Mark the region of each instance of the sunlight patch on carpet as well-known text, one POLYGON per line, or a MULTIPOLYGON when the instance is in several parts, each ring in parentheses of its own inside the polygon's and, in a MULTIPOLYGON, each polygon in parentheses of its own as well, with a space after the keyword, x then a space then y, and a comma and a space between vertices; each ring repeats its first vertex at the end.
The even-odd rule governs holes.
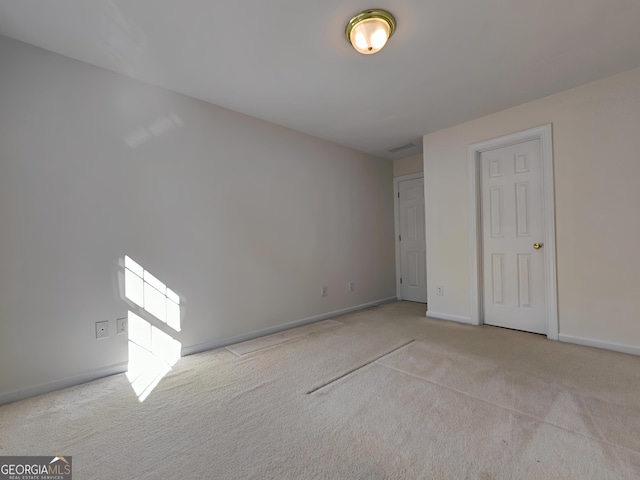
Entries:
POLYGON ((135 312, 128 310, 128 350, 129 356, 127 376, 139 401, 143 402, 180 358, 182 345, 175 337, 176 333, 181 331, 180 297, 164 283, 128 256, 124 256, 124 298, 135 312))
POLYGON ((129 328, 129 359, 127 376, 140 402, 143 402, 160 381, 171 369, 180 358, 181 350, 181 343, 132 312, 129 312, 128 320, 129 328))

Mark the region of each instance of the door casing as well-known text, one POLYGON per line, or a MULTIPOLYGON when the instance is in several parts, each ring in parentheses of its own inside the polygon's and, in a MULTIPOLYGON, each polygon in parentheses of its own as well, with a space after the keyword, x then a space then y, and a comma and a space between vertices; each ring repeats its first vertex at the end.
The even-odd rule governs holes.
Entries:
POLYGON ((553 173, 552 124, 542 126, 473 144, 468 147, 468 153, 469 235, 471 303, 471 324, 482 325, 484 322, 482 262, 482 230, 480 178, 480 154, 485 151, 512 145, 536 139, 540 140, 542 181, 543 190, 542 195, 543 204, 542 209, 545 275, 546 315, 547 319, 547 338, 558 340, 559 329, 558 325, 555 224, 554 180, 553 173))

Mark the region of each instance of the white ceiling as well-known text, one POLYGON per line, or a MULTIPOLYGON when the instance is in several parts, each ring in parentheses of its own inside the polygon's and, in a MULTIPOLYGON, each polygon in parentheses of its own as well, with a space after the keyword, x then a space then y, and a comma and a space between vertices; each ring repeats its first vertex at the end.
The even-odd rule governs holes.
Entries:
POLYGON ((384 158, 395 159, 421 152, 422 135, 604 77, 640 66, 640 0, 335 0, 0 0, 0 33, 22 41, 315 136, 384 158), (370 56, 360 55, 348 44, 343 32, 347 21, 362 10, 375 7, 389 9, 397 19, 397 31, 382 52, 370 56), (392 155, 388 150, 411 141, 418 146, 392 155))

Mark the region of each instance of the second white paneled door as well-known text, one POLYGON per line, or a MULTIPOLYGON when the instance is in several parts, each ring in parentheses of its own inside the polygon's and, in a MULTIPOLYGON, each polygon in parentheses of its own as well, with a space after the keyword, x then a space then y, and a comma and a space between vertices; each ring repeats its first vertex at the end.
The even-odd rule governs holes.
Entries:
POLYGON ((401 287, 401 295, 403 300, 427 303, 426 268, 425 219, 424 204, 424 178, 400 181, 398 185, 399 199, 400 255, 401 287))
POLYGON ((481 185, 482 199, 484 323, 492 325, 545 334, 547 330, 545 295, 545 267, 543 251, 542 180, 540 140, 533 140, 481 153, 481 185))

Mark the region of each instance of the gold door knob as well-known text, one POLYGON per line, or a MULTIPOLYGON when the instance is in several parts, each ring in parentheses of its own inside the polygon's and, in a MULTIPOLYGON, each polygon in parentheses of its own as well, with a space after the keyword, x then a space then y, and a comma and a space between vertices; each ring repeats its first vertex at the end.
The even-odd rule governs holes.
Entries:
POLYGON ((541 243, 534 243, 533 246, 534 249, 539 249, 545 245, 541 243))

